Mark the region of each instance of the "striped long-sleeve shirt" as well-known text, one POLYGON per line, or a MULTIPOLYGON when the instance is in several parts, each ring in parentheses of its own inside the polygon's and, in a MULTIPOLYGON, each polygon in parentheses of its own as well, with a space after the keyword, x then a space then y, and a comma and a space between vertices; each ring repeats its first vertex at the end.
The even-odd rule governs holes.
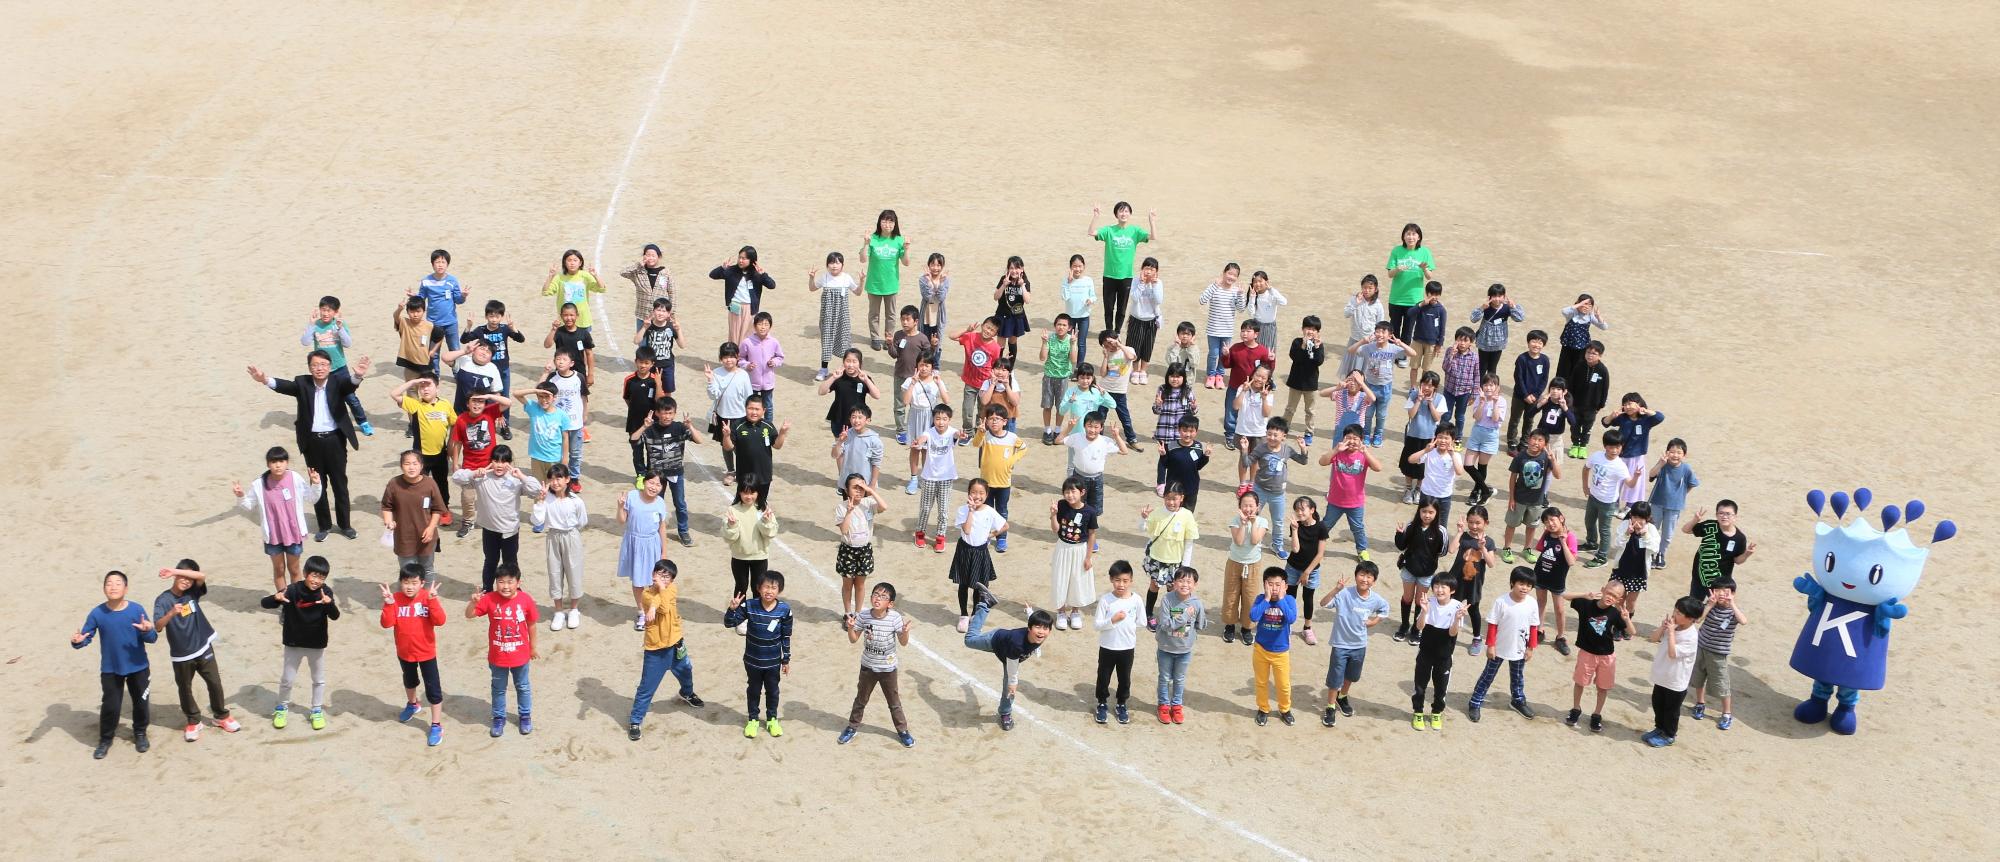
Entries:
POLYGON ((1204 333, 1209 337, 1229 338, 1236 335, 1236 318, 1238 310, 1242 308, 1243 292, 1239 289, 1226 289, 1218 282, 1211 282, 1199 297, 1199 302, 1208 309, 1204 333))
POLYGON ((746 667, 761 669, 776 668, 790 663, 793 616, 788 604, 780 599, 772 608, 765 608, 760 599, 752 599, 725 612, 723 626, 733 628, 747 622, 744 659, 746 667))

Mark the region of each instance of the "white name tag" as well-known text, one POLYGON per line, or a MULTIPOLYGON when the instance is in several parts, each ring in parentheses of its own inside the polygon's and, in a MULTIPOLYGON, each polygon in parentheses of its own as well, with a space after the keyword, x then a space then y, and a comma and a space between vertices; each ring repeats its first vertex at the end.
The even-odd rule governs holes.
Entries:
POLYGON ((288 488, 281 490, 281 495, 284 500, 289 501, 293 499, 292 491, 288 488))
POLYGON ((422 508, 427 510, 431 508, 431 499, 427 496, 422 499, 422 508))

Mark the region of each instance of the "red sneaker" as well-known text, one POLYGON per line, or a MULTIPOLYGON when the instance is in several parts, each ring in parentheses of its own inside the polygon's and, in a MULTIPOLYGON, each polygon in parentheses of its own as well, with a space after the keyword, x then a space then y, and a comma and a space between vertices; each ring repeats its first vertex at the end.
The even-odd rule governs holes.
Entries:
POLYGON ((1170 705, 1163 705, 1158 706, 1158 718, 1161 724, 1167 724, 1171 722, 1172 714, 1170 705))
POLYGON ((583 442, 591 442, 591 435, 589 429, 582 429, 582 438, 583 442))
POLYGON ((1184 710, 1182 705, 1175 705, 1171 707, 1171 716, 1173 724, 1182 724, 1184 719, 1184 710))
POLYGON ((945 551, 946 541, 944 536, 940 535, 935 538, 933 545, 934 552, 941 554, 945 551))
POLYGON ((453 525, 453 517, 449 511, 442 513, 440 524, 441 527, 449 527, 453 525))
POLYGON ((581 482, 572 478, 569 488, 571 494, 580 494, 582 490, 581 482))
POLYGON ((915 534, 914 541, 915 547, 920 550, 924 549, 927 544, 927 539, 926 535, 923 531, 919 530, 915 534))

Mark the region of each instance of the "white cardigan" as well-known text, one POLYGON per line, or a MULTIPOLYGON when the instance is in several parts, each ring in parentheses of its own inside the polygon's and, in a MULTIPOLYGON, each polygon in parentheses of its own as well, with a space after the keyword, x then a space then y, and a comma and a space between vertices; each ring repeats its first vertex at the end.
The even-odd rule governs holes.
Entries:
MULTIPOLYGON (((309 485, 305 475, 290 469, 286 475, 291 484, 293 508, 292 516, 297 520, 299 535, 303 537, 313 532, 307 528, 306 506, 319 500, 322 493, 322 485, 315 483, 309 485)), ((266 473, 261 472, 245 485, 245 492, 240 501, 241 508, 259 513, 265 545, 274 543, 271 519, 272 513, 261 504, 266 473)))

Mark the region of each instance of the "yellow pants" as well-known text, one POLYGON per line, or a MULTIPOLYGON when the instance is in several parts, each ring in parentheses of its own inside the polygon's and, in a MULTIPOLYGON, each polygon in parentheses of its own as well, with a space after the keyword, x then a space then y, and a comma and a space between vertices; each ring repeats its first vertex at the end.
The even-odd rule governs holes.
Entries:
POLYGON ((1290 672, 1290 652, 1274 653, 1268 652, 1260 644, 1253 647, 1253 670, 1257 710, 1270 713, 1269 692, 1266 685, 1275 685, 1279 712, 1289 712, 1291 707, 1290 672))
POLYGON ((1223 581, 1224 594, 1222 608, 1222 620, 1225 625, 1233 625, 1246 630, 1251 626, 1250 609, 1255 599, 1255 592, 1251 585, 1252 574, 1257 565, 1229 560, 1225 566, 1223 581))

